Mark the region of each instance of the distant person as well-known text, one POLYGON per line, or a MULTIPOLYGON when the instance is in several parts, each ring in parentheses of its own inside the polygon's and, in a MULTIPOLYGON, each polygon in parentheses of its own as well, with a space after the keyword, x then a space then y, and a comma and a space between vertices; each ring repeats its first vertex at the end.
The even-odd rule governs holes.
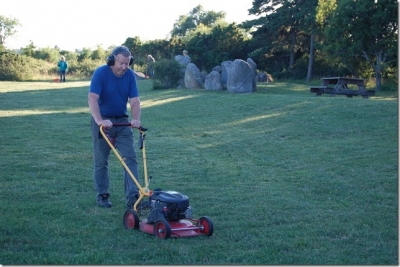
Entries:
POLYGON ((154 66, 153 66, 155 62, 155 60, 152 56, 152 55, 149 54, 147 57, 147 73, 150 78, 153 78, 154 74, 154 66))
POLYGON ((61 56, 61 58, 59 62, 58 63, 60 78, 60 82, 65 82, 65 79, 66 73, 68 69, 68 63, 66 61, 64 56, 61 56))
MULTIPOLYGON (((133 63, 133 58, 128 48, 124 46, 117 46, 107 58, 107 64, 99 67, 94 71, 91 81, 88 96, 88 103, 92 118, 91 119, 92 142, 94 155, 94 182, 97 193, 97 206, 111 209, 112 205, 109 199, 109 184, 108 161, 111 148, 101 134, 99 135, 100 126, 103 125, 109 136, 114 140, 115 146, 121 155, 129 169, 138 181, 138 166, 134 144, 134 138, 132 128, 139 128, 141 125, 140 119, 141 113, 139 94, 134 71, 128 67, 133 63), (125 126, 113 127, 113 123, 130 123, 130 127, 125 126), (130 105, 130 109, 131 121, 127 112, 127 105, 128 101, 130 105)), ((127 208, 132 208, 139 196, 138 187, 124 168, 123 175, 127 208)))
POLYGON ((191 60, 190 56, 189 56, 187 51, 185 50, 183 50, 183 56, 190 64, 191 60))

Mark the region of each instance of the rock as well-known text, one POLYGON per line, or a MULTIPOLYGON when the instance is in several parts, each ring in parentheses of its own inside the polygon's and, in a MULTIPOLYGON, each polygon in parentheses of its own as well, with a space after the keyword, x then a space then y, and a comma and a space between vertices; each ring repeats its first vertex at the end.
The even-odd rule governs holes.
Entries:
POLYGON ((267 76, 265 72, 260 72, 258 75, 257 81, 260 82, 267 82, 267 76))
POLYGON ((221 82, 223 86, 226 86, 227 84, 228 77, 228 73, 232 63, 232 61, 225 61, 221 63, 221 69, 222 67, 221 76, 221 82))
POLYGON ((177 55, 174 57, 177 62, 186 67, 190 62, 189 58, 187 57, 185 57, 181 55, 177 55))
POLYGON ((251 67, 252 71, 252 84, 253 88, 252 91, 255 92, 257 91, 257 66, 255 62, 250 58, 249 59, 248 57, 247 62, 251 67))
POLYGON ((205 79, 205 83, 204 88, 207 90, 223 90, 223 87, 221 83, 221 77, 218 71, 212 71, 211 73, 207 75, 205 79))
POLYGON ((184 80, 185 87, 188 89, 199 89, 203 88, 200 70, 199 70, 195 64, 191 63, 189 63, 186 68, 184 80))
POLYGON ((206 83, 205 82, 206 76, 208 75, 206 71, 202 70, 204 71, 201 71, 201 74, 202 84, 206 83))
POLYGON ((212 68, 212 71, 216 71, 221 74, 222 70, 222 67, 220 66, 216 66, 212 68))
POLYGON ((230 66, 228 75, 227 86, 227 91, 234 93, 249 93, 253 92, 253 72, 252 68, 249 63, 245 61, 240 59, 235 59, 230 66))
POLYGON ((264 82, 268 83, 269 82, 273 82, 273 79, 271 75, 265 72, 260 72, 258 75, 257 81, 260 82, 264 82))

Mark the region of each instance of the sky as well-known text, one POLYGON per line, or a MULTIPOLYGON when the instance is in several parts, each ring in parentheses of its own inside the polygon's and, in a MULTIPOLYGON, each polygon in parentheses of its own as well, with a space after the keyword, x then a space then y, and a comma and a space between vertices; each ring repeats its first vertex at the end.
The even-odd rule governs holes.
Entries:
POLYGON ((179 16, 187 14, 198 5, 202 5, 204 10, 217 12, 224 11, 226 15, 226 21, 230 23, 234 22, 239 23, 257 17, 253 15, 248 15, 248 11, 252 6, 252 0, 147 0, 143 1, 133 0, 69 0, 65 1, 49 0, 2 0, 0 6, 0 15, 5 17, 18 19, 21 25, 17 28, 17 34, 6 39, 5 46, 9 49, 17 49, 28 46, 32 42, 38 48, 53 48, 57 46, 62 50, 73 51, 84 48, 94 49, 99 45, 105 49, 109 47, 122 44, 129 37, 138 37, 143 41, 165 39, 172 29, 179 16))

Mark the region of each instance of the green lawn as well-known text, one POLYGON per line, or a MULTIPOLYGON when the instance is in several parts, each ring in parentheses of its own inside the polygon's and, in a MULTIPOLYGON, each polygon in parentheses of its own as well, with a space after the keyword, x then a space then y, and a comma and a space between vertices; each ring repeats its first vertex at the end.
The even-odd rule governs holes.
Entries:
POLYGON ((379 92, 371 98, 336 96, 317 96, 309 92, 309 85, 280 82, 259 85, 258 92, 251 94, 237 94, 200 90, 152 90, 151 81, 138 81, 142 104, 142 125, 149 128, 146 139, 148 173, 152 176, 150 187, 178 191, 188 196, 196 217, 209 216, 214 224, 214 234, 210 237, 159 239, 136 230, 125 230, 122 224, 125 205, 121 166, 115 156, 111 156, 111 210, 96 207, 92 170, 92 154, 89 110, 87 105, 88 81, 60 83, 38 82, 0 82, 0 265, 63 264, 195 265, 212 264, 265 265, 294 264, 398 265, 398 105, 397 92, 379 92))

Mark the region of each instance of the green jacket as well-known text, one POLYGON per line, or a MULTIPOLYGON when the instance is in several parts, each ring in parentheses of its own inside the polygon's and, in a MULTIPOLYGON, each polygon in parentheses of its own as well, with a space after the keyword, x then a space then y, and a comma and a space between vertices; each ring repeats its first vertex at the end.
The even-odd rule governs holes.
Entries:
POLYGON ((58 63, 58 67, 60 68, 60 71, 64 71, 68 70, 68 63, 65 61, 61 61, 61 59, 58 63))

